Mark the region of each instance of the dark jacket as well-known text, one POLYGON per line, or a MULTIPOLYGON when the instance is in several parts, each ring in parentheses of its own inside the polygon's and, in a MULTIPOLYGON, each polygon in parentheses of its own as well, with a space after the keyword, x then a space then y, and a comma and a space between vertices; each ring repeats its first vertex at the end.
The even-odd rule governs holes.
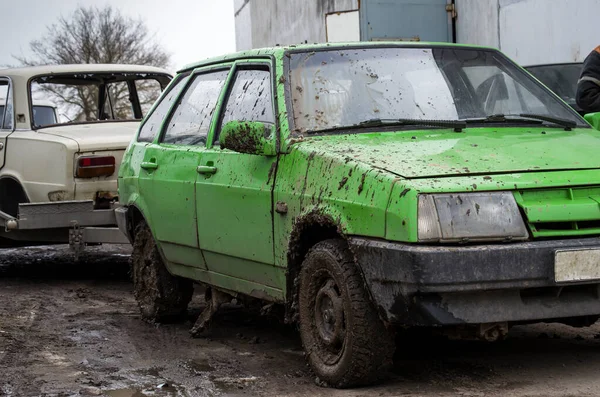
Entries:
POLYGON ((600 112, 600 46, 598 46, 588 55, 584 62, 580 78, 578 82, 576 98, 577 103, 580 108, 587 113, 600 112))

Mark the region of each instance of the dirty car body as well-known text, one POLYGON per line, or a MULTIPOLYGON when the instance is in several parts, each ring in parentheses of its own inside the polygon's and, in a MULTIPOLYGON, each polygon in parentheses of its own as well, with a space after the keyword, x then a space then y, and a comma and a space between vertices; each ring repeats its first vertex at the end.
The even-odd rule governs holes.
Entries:
MULTIPOLYGON (((148 224, 169 273, 200 282, 224 292, 285 304, 287 320, 299 322, 311 365, 320 378, 329 376, 304 330, 308 315, 302 308, 313 281, 323 288, 314 290, 319 303, 311 302, 319 346, 335 356, 334 340, 355 326, 342 291, 349 285, 356 293, 353 269, 358 269, 366 295, 383 324, 395 326, 475 326, 487 340, 502 336, 512 323, 553 320, 585 323, 600 316, 600 239, 600 161, 596 154, 600 145, 600 133, 553 93, 495 49, 442 44, 403 44, 382 42, 288 47, 249 51, 193 65, 181 71, 144 123, 126 154, 119 175, 119 194, 128 211, 122 214, 122 228, 134 241, 139 223, 148 224), (306 265, 318 272, 335 257, 351 280, 345 287, 332 269, 333 280, 320 284, 302 271, 306 265)), ((351 385, 343 375, 330 378, 333 385, 351 385)))
MULTIPOLYGON (((0 70, 0 210, 4 219, 18 218, 20 205, 80 201, 92 201, 94 209, 108 209, 117 199, 117 171, 126 147, 132 138, 142 117, 172 77, 165 69, 134 65, 99 65, 59 65, 16 68, 0 70)), ((29 239, 20 232, 2 233, 8 239, 29 239)), ((40 235, 34 239, 53 240, 40 235)))

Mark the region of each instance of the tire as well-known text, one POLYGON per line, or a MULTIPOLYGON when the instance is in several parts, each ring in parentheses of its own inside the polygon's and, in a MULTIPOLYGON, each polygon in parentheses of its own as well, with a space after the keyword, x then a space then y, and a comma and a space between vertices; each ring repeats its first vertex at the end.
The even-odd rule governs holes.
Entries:
POLYGON ((310 366, 317 377, 318 384, 341 388, 371 384, 383 379, 392 362, 395 346, 393 334, 385 328, 377 313, 365 288, 362 276, 346 243, 341 240, 327 240, 318 243, 310 250, 302 264, 299 287, 299 305, 300 333, 306 356, 310 366))
POLYGON ((191 280, 171 275, 166 268, 161 257, 150 229, 145 222, 141 222, 136 229, 131 259, 132 267, 132 275, 134 286, 134 295, 140 309, 143 320, 151 322, 163 322, 177 320, 184 317, 193 292, 193 285, 191 280))

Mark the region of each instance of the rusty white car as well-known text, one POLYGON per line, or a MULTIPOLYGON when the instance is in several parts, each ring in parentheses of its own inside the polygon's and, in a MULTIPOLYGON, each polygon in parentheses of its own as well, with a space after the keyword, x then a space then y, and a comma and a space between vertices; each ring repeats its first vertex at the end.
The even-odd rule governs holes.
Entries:
MULTIPOLYGON (((117 201, 117 172, 124 152, 139 125, 140 121, 172 79, 172 75, 165 69, 138 65, 82 64, 25 67, 0 70, 0 220, 6 223, 0 234, 0 242, 5 243, 9 240, 65 241, 67 234, 63 233, 60 238, 55 238, 48 214, 63 211, 75 212, 74 216, 58 219, 59 223, 73 223, 81 218, 77 211, 83 203, 89 211, 107 209, 117 201), (25 228, 32 229, 44 228, 43 235, 38 236, 30 230, 24 236, 22 231, 12 230, 25 228), (35 219, 36 225, 32 224, 32 215, 23 216, 27 208, 43 214, 35 219), (75 203, 69 207, 56 207, 56 203, 75 203)), ((94 225, 107 223, 97 218, 87 223, 94 225)))
POLYGON ((17 215, 18 203, 34 203, 73 200, 93 200, 95 208, 103 208, 116 199, 117 185, 117 171, 124 151, 138 127, 139 122, 172 77, 168 71, 154 67, 130 65, 118 65, 82 64, 27 67, 0 70, 0 211, 13 216, 17 215))

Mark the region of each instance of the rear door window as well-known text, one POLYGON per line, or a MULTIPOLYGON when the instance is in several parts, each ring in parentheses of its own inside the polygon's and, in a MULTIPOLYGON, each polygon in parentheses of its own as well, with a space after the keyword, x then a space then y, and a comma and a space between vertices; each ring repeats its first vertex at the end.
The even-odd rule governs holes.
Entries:
POLYGON ((138 142, 152 142, 159 130, 165 117, 166 117, 172 104, 178 96, 188 80, 189 75, 178 78, 179 79, 169 90, 146 120, 142 126, 138 138, 138 142))

